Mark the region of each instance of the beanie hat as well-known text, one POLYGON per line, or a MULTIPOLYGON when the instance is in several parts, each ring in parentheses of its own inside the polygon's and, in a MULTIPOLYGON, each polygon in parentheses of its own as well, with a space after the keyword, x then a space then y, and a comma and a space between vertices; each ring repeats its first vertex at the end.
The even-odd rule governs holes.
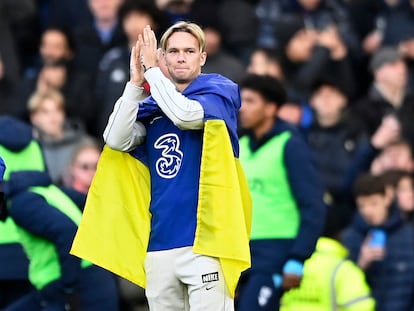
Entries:
POLYGON ((383 47, 378 50, 372 57, 370 63, 370 68, 371 72, 374 72, 380 68, 384 65, 388 63, 393 63, 397 61, 402 59, 402 57, 396 47, 389 46, 387 47, 383 47))

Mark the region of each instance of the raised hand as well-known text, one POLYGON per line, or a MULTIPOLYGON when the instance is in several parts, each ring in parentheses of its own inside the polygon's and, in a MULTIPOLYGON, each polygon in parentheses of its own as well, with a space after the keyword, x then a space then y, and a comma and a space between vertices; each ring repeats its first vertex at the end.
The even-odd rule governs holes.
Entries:
POLYGON ((382 149, 391 143, 401 138, 401 127, 399 121, 395 115, 390 114, 383 117, 381 124, 375 132, 371 137, 371 143, 374 147, 378 149, 382 149))
POLYGON ((367 237, 361 246, 359 257, 357 262, 360 267, 364 270, 368 268, 374 260, 375 261, 381 260, 384 258, 385 254, 385 249, 384 247, 372 246, 370 244, 370 238, 372 237, 367 237))
POLYGON ((144 28, 143 35, 139 37, 138 42, 142 39, 143 43, 140 52, 140 61, 143 68, 144 72, 150 68, 158 66, 157 40, 154 32, 148 25, 144 28))
POLYGON ((142 86, 145 80, 144 75, 144 70, 141 64, 140 57, 141 51, 143 44, 143 40, 142 35, 139 35, 138 39, 136 43, 132 48, 130 60, 130 82, 137 86, 142 86))

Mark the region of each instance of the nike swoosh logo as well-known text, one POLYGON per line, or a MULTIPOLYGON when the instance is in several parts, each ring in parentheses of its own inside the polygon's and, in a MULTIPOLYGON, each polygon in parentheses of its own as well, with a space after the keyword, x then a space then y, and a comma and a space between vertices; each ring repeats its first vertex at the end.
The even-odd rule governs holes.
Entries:
POLYGON ((163 116, 159 116, 154 118, 150 121, 150 124, 153 124, 155 120, 156 121, 157 119, 161 119, 162 117, 163 116))
POLYGON ((211 287, 206 287, 206 290, 210 290, 216 286, 209 286, 211 287))

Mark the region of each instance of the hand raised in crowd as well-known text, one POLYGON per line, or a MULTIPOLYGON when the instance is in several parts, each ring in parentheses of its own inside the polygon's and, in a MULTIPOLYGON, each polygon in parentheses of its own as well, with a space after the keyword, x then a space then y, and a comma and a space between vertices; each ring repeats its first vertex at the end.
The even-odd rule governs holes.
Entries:
POLYGON ((383 36, 379 31, 374 31, 370 33, 362 40, 362 47, 364 52, 370 55, 374 54, 379 48, 380 47, 382 42, 383 36))
POLYGON ((399 47, 398 47, 401 54, 406 58, 410 60, 413 60, 414 58, 414 38, 410 38, 408 39, 403 41, 399 43, 399 47))
POLYGON ((343 59, 347 53, 347 48, 340 35, 336 26, 330 25, 325 29, 319 32, 317 39, 318 44, 327 48, 330 50, 330 55, 332 59, 337 60, 343 59))
POLYGON ((386 115, 383 119, 381 124, 372 136, 371 139, 371 143, 374 147, 378 149, 382 149, 389 144, 394 141, 399 140, 401 132, 401 128, 398 120, 396 116, 392 115, 386 115))
POLYGON ((361 247, 359 257, 357 262, 360 267, 364 270, 368 268, 374 260, 375 261, 381 260, 384 258, 385 254, 385 248, 383 247, 370 245, 371 238, 372 237, 368 235, 361 247))

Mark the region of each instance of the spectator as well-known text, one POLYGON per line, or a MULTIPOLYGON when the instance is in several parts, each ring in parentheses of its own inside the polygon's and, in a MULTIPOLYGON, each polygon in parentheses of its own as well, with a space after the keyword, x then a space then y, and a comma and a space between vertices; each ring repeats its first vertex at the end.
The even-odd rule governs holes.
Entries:
POLYGON ((253 74, 264 75, 269 75, 283 81, 284 75, 280 62, 280 54, 279 50, 275 49, 259 47, 252 52, 247 69, 247 73, 253 74))
POLYGON ((386 171, 380 175, 377 176, 380 176, 383 180, 385 184, 386 192, 386 193, 390 201, 394 201, 394 202, 398 208, 398 202, 396 196, 396 190, 399 180, 404 173, 406 173, 405 171, 397 169, 392 169, 386 171))
POLYGON ((404 0, 385 0, 380 2, 371 4, 371 13, 369 18, 364 14, 365 22, 370 21, 369 27, 365 26, 368 31, 363 32, 362 45, 365 53, 372 55, 376 53, 381 47, 390 45, 397 46, 413 34, 412 30, 414 25, 413 17, 414 11, 413 5, 410 1, 404 0))
POLYGON ((96 114, 94 103, 92 99, 92 81, 90 76, 76 69, 73 62, 76 52, 73 39, 68 31, 62 28, 56 27, 49 27, 42 35, 41 43, 39 47, 39 64, 27 71, 15 97, 16 98, 14 115, 24 120, 29 120, 27 112, 27 102, 30 96, 36 91, 51 88, 55 88, 62 92, 65 97, 66 105, 66 110, 68 117, 75 119, 79 122, 84 124, 90 134, 95 134, 93 125, 96 114))
POLYGON ((410 90, 414 90, 414 34, 413 34, 400 43, 398 47, 401 54, 404 58, 406 61, 408 68, 409 79, 409 83, 408 87, 410 90))
POLYGON ((206 52, 208 57, 202 69, 202 73, 218 73, 228 78, 237 83, 239 83, 245 72, 245 65, 235 55, 228 52, 223 45, 223 40, 224 32, 223 34, 222 24, 217 15, 218 6, 210 3, 204 7, 195 8, 192 13, 192 20, 201 26, 206 36, 206 52))
MULTIPOLYGON (((385 171, 387 166, 382 166, 382 160, 377 163, 381 165, 374 164, 383 151, 387 149, 387 147, 398 143, 401 139, 401 130, 399 125, 394 116, 391 115, 384 117, 379 127, 366 143, 363 143, 355 150, 354 157, 348 169, 345 184, 346 192, 351 193, 353 185, 358 176, 363 173, 370 172, 376 175, 380 175, 385 171)), ((397 156, 400 157, 402 154, 403 161, 398 162, 407 165, 404 159, 409 159, 405 151, 397 156)), ((352 194, 351 196, 354 207, 355 206, 352 194)), ((387 159, 385 163, 391 163, 387 159)), ((400 164, 394 168, 398 169, 400 164)), ((392 153, 393 157, 395 157, 395 153, 392 153)))
POLYGON ((158 8, 166 13, 168 20, 169 25, 175 24, 176 22, 188 20, 190 19, 192 7, 194 0, 167 0, 162 3, 159 1, 157 1, 158 8))
POLYGON ((238 287, 236 305, 238 311, 269 310, 278 310, 280 298, 283 292, 299 286, 302 277, 303 263, 313 253, 317 240, 323 229, 325 209, 322 199, 323 189, 312 161, 308 147, 295 127, 277 118, 277 110, 286 100, 286 93, 280 81, 269 76, 249 75, 240 83, 242 100, 239 119, 242 127, 248 131, 246 135, 240 138, 240 160, 244 168, 252 196, 253 208, 252 230, 250 243, 252 262, 251 268, 242 274, 238 287), (272 277, 277 281, 273 284, 272 277))
MULTIPOLYGON (((1 130, 16 139, 24 140, 26 144, 20 144, 18 149, 11 150, 4 146, 2 140, 1 152, 9 165, 9 176, 6 194, 7 198, 10 202, 8 213, 15 223, 19 239, 29 259, 29 279, 35 289, 7 306, 4 310, 11 311, 42 310, 46 309, 55 310, 97 310, 118 311, 118 296, 115 282, 112 275, 103 269, 70 255, 69 251, 81 217, 81 211, 69 197, 52 184, 49 177, 42 169, 42 156, 41 149, 36 147, 36 143, 31 137, 31 131, 27 137, 18 136, 23 133, 10 132, 11 128, 1 130)), ((8 269, 13 265, 9 260, 8 269)))
POLYGON ((379 32, 374 32, 379 34, 383 31, 379 30, 379 29, 383 27, 382 22, 375 16, 380 12, 385 1, 362 0, 350 0, 345 2, 348 8, 350 21, 351 21, 357 35, 359 44, 362 54, 360 58, 355 60, 353 66, 357 90, 355 98, 359 98, 366 93, 370 85, 372 78, 372 74, 367 70, 369 66, 369 60, 373 52, 375 52, 379 47, 379 43, 378 39, 381 35, 375 35, 369 40, 364 40, 373 29, 378 27, 379 32), (366 50, 371 48, 371 51, 366 50))
POLYGON ((28 108, 30 115, 30 121, 34 128, 34 137, 39 140, 43 150, 48 171, 52 179, 56 183, 61 184, 65 168, 69 165, 71 155, 78 144, 86 140, 90 139, 81 125, 66 117, 65 108, 65 102, 62 94, 57 91, 51 90, 35 92, 28 101, 28 108))
POLYGON ((61 62, 66 62, 70 63, 73 59, 75 55, 76 51, 74 40, 71 33, 66 28, 55 26, 50 26, 43 31, 41 36, 40 43, 38 51, 38 58, 36 62, 33 67, 26 70, 25 75, 27 77, 32 77, 37 75, 42 65, 47 64, 55 64, 61 62))
MULTIPOLYGON (((86 128, 91 135, 95 134, 93 124, 96 113, 95 107, 92 100, 91 83, 90 77, 81 73, 72 71, 72 68, 66 63, 61 62, 53 64, 47 64, 42 67, 36 78, 29 78, 22 82, 19 96, 21 97, 19 105, 26 107, 31 95, 36 92, 42 92, 50 90, 58 90, 65 97, 65 108, 67 116, 74 120, 86 128)), ((24 120, 29 119, 26 109, 22 118, 24 120)))
POLYGON ((313 120, 310 126, 304 130, 309 146, 325 189, 324 200, 326 204, 340 215, 339 219, 344 222, 340 225, 348 224, 354 212, 351 199, 352 195, 346 185, 346 180, 349 169, 353 162, 356 152, 362 144, 367 142, 368 138, 364 132, 362 126, 356 122, 348 107, 349 103, 345 92, 337 82, 326 79, 318 81, 314 86, 312 94, 310 98, 310 106, 313 111, 313 120))
MULTIPOLYGON (((250 57, 250 61, 247 67, 247 73, 262 75, 269 75, 278 79, 284 83, 284 74, 282 69, 279 50, 270 48, 258 47, 252 53, 250 57)), ((282 119, 295 125, 301 126, 307 123, 306 118, 309 109, 297 102, 287 102, 278 108, 278 116, 282 119)), ((287 90, 288 94, 291 91, 287 90)))
POLYGON ((381 151, 374 159, 371 164, 370 171, 376 175, 380 175, 388 171, 397 170, 401 170, 410 173, 414 171, 414 161, 413 154, 412 145, 406 141, 402 140, 397 140, 390 143, 384 147, 381 151))
MULTIPOLYGON (((28 276, 28 271, 29 261, 21 245, 16 225, 12 219, 8 217, 7 205, 3 205, 1 210, 0 233, 1 238, 0 243, 0 282, 0 307, 3 311, 4 308, 33 290, 33 287, 30 282, 28 276)), ((8 182, 10 173, 18 169, 23 170, 34 168, 45 171, 45 164, 42 157, 36 157, 28 156, 24 159, 21 155, 20 161, 15 161, 8 158, 9 150, 21 151, 22 149, 33 150, 38 150, 39 155, 41 150, 37 142, 32 139, 32 128, 27 124, 15 118, 8 116, 0 116, 0 154, 7 163, 7 169, 4 175, 4 181, 8 182)), ((0 186, 2 191, 6 191, 7 186, 4 184, 0 186)))
POLYGON ((218 12, 217 10, 218 18, 222 26, 223 42, 223 46, 227 51, 235 56, 246 66, 247 65, 254 46, 257 35, 258 25, 258 20, 254 12, 254 6, 253 1, 247 0, 226 0, 222 1, 218 1, 218 12))
POLYGON ((1 101, 0 108, 0 113, 1 115, 6 114, 10 114, 13 112, 12 99, 17 83, 14 82, 9 80, 9 77, 6 77, 6 68, 0 53, 0 97, 1 101))
POLYGON ((351 56, 352 60, 360 57, 360 47, 358 38, 349 15, 348 8, 342 1, 332 0, 283 0, 279 1, 261 0, 256 5, 256 13, 259 19, 260 23, 257 39, 257 44, 262 47, 269 47, 273 48, 278 47, 282 48, 284 43, 285 30, 289 31, 285 23, 289 23, 293 19, 299 18, 307 29, 321 32, 332 27, 336 29, 341 40, 345 45, 351 56))
POLYGON ((354 185, 354 194, 358 210, 352 223, 343 233, 342 238, 343 243, 350 251, 350 258, 364 270, 374 298, 377 304, 376 310, 380 311, 403 310, 411 310, 414 306, 414 242, 413 238, 414 232, 414 227, 408 224, 402 220, 400 211, 387 194, 384 180, 379 176, 374 176, 370 174, 364 174, 359 176, 354 185))
POLYGON ((15 32, 13 33, 14 26, 19 23, 24 23, 35 14, 35 4, 33 0, 1 0, 0 3, 0 84, 0 114, 8 114, 12 113, 12 98, 21 76, 21 65, 20 51, 17 47, 19 42, 15 32))
POLYGON ((88 8, 88 1, 84 0, 72 0, 68 1, 56 0, 39 0, 38 5, 39 25, 41 30, 46 29, 52 25, 56 25, 60 27, 71 28, 75 25, 83 24, 90 21, 92 17, 90 12, 88 8))
POLYGON ((355 89, 354 80, 354 75, 348 49, 340 36, 335 25, 330 25, 322 30, 318 31, 306 28, 302 19, 295 18, 286 23, 280 31, 284 34, 280 37, 281 51, 281 62, 290 99, 295 102, 302 102, 308 99, 311 88, 315 81, 328 77, 337 81, 346 92, 347 96, 351 98, 354 94, 355 89))
POLYGON ((126 38, 119 23, 117 13, 119 8, 123 1, 124 0, 87 0, 89 8, 93 18, 87 23, 79 25, 74 29, 74 35, 77 49, 79 52, 77 55, 76 60, 77 68, 85 71, 90 75, 95 76, 99 63, 106 52, 113 47, 118 46, 123 46, 126 42, 126 38))
POLYGON ((205 26, 203 29, 206 35, 206 52, 208 53, 209 57, 206 63, 203 67, 203 73, 218 73, 223 75, 235 82, 240 82, 241 78, 244 76, 245 70, 244 64, 237 58, 233 55, 227 52, 222 46, 222 34, 217 26, 205 26))
POLYGON ((388 114, 395 114, 401 125, 403 138, 414 141, 414 128, 411 121, 414 115, 414 96, 412 92, 407 89, 408 78, 407 73, 407 67, 398 50, 394 47, 384 47, 374 54, 370 63, 370 69, 374 76, 370 89, 367 94, 358 100, 354 105, 355 114, 361 118, 361 122, 365 125, 367 130, 370 135, 377 129, 381 122, 383 117, 388 114))
POLYGON ((85 194, 87 194, 96 170, 99 157, 101 152, 101 148, 97 142, 92 140, 90 141, 86 141, 77 145, 72 154, 70 163, 63 175, 63 185, 85 194))
POLYGON ((412 224, 414 224, 414 183, 413 174, 408 172, 400 172, 400 178, 399 178, 395 188, 397 204, 402 214, 403 219, 407 221, 412 224))
POLYGON ((162 11, 158 10, 152 1, 148 0, 125 0, 119 9, 118 18, 128 39, 128 43, 124 45, 115 47, 108 51, 103 57, 100 63, 96 78, 95 97, 96 102, 99 106, 95 123, 97 136, 101 139, 110 114, 112 112, 115 101, 122 95, 123 88, 129 77, 130 63, 130 52, 136 41, 139 33, 142 33, 145 26, 149 25, 158 33, 162 32, 166 24, 166 18, 162 11))

